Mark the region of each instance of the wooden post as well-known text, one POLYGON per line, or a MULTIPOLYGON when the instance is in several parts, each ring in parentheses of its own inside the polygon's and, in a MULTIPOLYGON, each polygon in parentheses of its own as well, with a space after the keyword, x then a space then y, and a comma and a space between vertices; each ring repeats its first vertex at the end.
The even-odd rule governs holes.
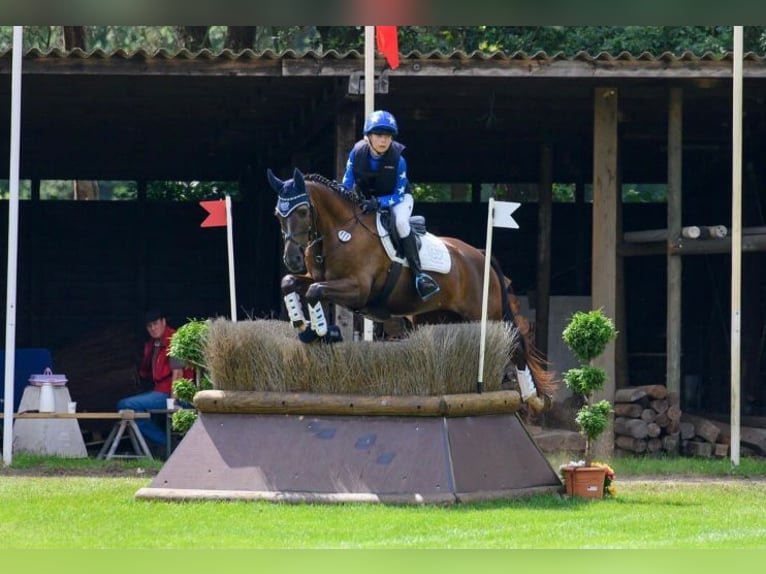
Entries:
MULTIPOLYGON (((668 146, 667 150, 668 176, 667 239, 672 241, 681 236, 682 210, 682 118, 683 107, 682 90, 678 88, 671 88, 669 98, 668 123, 668 146)), ((670 392, 680 392, 681 370, 681 344, 682 330, 681 326, 682 286, 682 258, 671 253, 668 248, 667 266, 666 369, 666 386, 670 392)))
MULTIPOLYGON (((616 88, 595 88, 594 93, 593 211, 592 262, 592 309, 602 309, 607 316, 615 318, 617 310, 617 253, 619 192, 617 167, 618 161, 617 113, 618 93, 616 88)), ((599 357, 594 360, 594 365, 603 368, 607 375, 605 388, 593 398, 598 400, 604 398, 613 402, 615 392, 616 362, 616 347, 613 341, 599 357)), ((608 427, 594 446, 594 454, 599 458, 610 458, 614 451, 613 423, 611 419, 608 427)))
MULTIPOLYGON (((345 107, 336 115, 335 134, 336 149, 335 160, 336 179, 340 182, 345 171, 345 166, 348 154, 357 139, 357 126, 356 115, 351 107, 345 107)), ((334 306, 334 320, 341 333, 344 341, 349 341, 353 340, 354 322, 354 315, 350 310, 339 306, 334 306)))
POLYGON ((537 303, 535 309, 535 343, 537 347, 543 354, 547 356, 548 346, 550 295, 551 242, 552 204, 552 177, 552 148, 549 143, 545 143, 541 146, 539 191, 538 196, 538 228, 537 251, 537 272, 536 283, 537 303))

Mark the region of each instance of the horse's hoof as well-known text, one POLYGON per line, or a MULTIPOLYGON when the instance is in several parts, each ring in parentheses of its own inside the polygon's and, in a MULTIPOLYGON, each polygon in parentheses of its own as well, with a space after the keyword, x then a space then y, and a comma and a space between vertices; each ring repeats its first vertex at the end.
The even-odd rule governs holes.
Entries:
POLYGON ((328 344, 332 344, 336 343, 343 342, 342 334, 339 328, 335 325, 330 325, 328 328, 328 333, 321 338, 322 342, 328 344))
POLYGON ((317 341, 319 337, 315 331, 309 328, 299 333, 298 332, 298 337, 301 342, 307 344, 313 343, 313 342, 317 341))
POLYGON ((546 404, 544 399, 540 397, 535 395, 528 398, 526 402, 530 410, 534 413, 540 413, 546 410, 546 404))

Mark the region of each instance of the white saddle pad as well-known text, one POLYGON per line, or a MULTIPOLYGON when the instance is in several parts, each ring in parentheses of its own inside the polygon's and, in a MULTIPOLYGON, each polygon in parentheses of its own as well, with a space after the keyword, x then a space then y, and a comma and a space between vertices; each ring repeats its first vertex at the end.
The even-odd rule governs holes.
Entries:
MULTIPOLYGON (((422 270, 448 274, 451 269, 451 258, 448 249, 441 239, 434 235, 428 232, 421 237, 421 245, 419 253, 422 270)), ((376 219, 378 233, 381 238, 382 245, 390 259, 398 262, 405 266, 409 266, 405 258, 399 258, 397 255, 389 234, 383 227, 381 223, 379 212, 376 219)))

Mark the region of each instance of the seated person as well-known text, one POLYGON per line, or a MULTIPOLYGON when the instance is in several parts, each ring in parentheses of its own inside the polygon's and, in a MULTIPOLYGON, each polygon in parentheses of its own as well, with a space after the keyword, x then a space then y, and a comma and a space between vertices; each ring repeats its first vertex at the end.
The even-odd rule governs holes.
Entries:
MULTIPOLYGON (((193 379, 193 371, 184 367, 183 363, 167 355, 171 337, 177 331, 168 325, 164 315, 159 309, 151 309, 144 314, 144 323, 150 338, 144 345, 142 361, 138 372, 140 379, 151 381, 154 388, 150 391, 127 397, 118 401, 117 410, 129 409, 138 412, 166 409, 167 399, 172 397, 172 382, 185 377, 193 379)), ((139 429, 153 451, 166 455, 166 431, 150 418, 135 420, 139 429)))

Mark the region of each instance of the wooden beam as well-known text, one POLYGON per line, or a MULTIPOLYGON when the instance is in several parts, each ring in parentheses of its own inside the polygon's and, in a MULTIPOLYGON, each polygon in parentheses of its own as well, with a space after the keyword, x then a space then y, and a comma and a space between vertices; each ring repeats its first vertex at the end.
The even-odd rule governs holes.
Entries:
POLYGON ((537 262, 537 270, 536 285, 537 301, 535 309, 535 346, 546 356, 548 349, 548 335, 549 329, 551 250, 553 164, 553 152, 551 144, 545 143, 540 148, 540 171, 538 205, 537 262))
MULTIPOLYGON (((723 239, 708 240, 704 241, 680 239, 670 242, 669 247, 670 254, 675 255, 689 255, 731 253, 732 243, 732 237, 721 238, 723 239)), ((742 235, 742 252, 761 252, 766 251, 766 234, 756 235, 742 235)))
MULTIPOLYGON (((591 305, 593 309, 600 309, 611 318, 615 318, 617 311, 616 289, 617 285, 617 216, 619 191, 618 186, 618 93, 616 88, 605 87, 594 89, 593 194, 592 275, 592 290, 591 305)), ((605 388, 593 398, 612 400, 615 394, 616 358, 616 346, 612 341, 600 356, 594 360, 594 365, 602 368, 607 372, 605 388)), ((613 422, 610 418, 609 425, 595 445, 594 455, 610 459, 614 449, 613 422)))
POLYGON ((520 405, 520 394, 515 390, 443 395, 376 396, 322 393, 291 393, 287 392, 206 390, 198 392, 194 398, 194 405, 201 412, 210 413, 328 415, 375 415, 398 416, 469 416, 518 412, 520 405))
MULTIPOLYGON (((682 139, 683 117, 683 96, 680 88, 671 88, 669 96, 668 123, 668 148, 667 152, 668 172, 668 186, 667 235, 671 237, 679 237, 681 233, 682 209, 682 139)), ((666 262, 667 268, 666 354, 666 386, 668 391, 680 393, 681 370, 682 304, 682 260, 668 253, 666 262)))

